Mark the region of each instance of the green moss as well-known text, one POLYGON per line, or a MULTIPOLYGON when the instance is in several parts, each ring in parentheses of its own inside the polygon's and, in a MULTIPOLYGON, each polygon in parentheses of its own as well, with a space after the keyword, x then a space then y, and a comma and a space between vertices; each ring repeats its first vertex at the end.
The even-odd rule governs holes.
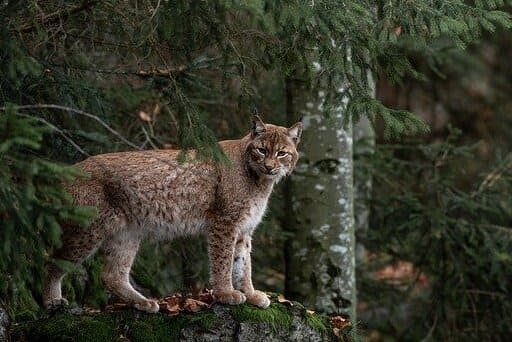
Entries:
POLYGON ((76 317, 65 313, 54 316, 50 319, 22 323, 14 328, 14 336, 21 337, 22 340, 35 341, 53 341, 57 342, 64 341, 90 342, 97 341, 112 341, 116 339, 118 335, 117 329, 110 316, 106 314, 98 314, 93 316, 85 315, 76 317))
POLYGON ((328 321, 327 317, 324 316, 319 314, 305 312, 305 318, 308 325, 312 328, 318 332, 323 334, 329 332, 330 323, 328 321))
POLYGON ((211 329, 217 324, 217 318, 213 312, 209 311, 202 311, 194 314, 186 314, 184 313, 173 317, 162 315, 144 315, 144 319, 134 319, 130 320, 129 329, 127 333, 127 337, 134 342, 139 341, 149 342, 156 341, 173 341, 178 340, 182 329, 188 326, 197 325, 205 329, 211 329))
POLYGON ((218 318, 212 311, 208 310, 209 311, 203 311, 193 314, 185 315, 189 317, 188 318, 190 324, 197 324, 201 326, 203 328, 208 330, 211 329, 216 326, 218 322, 218 318))
POLYGON ((192 314, 184 313, 174 317, 158 314, 146 314, 131 310, 116 312, 109 312, 76 316, 65 312, 60 312, 49 318, 21 323, 13 328, 13 340, 44 341, 75 341, 79 342, 98 341, 114 341, 122 335, 135 342, 140 341, 178 341, 182 328, 195 325, 205 329, 212 329, 219 320, 211 310, 207 310, 192 314))
POLYGON ((178 339, 180 332, 186 321, 181 316, 171 317, 163 315, 145 315, 138 319, 133 319, 129 321, 128 328, 126 334, 129 339, 134 342, 141 341, 147 342, 168 341, 174 341, 178 339))
POLYGON ((290 329, 292 322, 292 315, 287 306, 277 303, 272 303, 267 309, 263 309, 247 304, 240 305, 232 308, 232 312, 234 319, 240 322, 250 321, 257 322, 268 323, 273 329, 275 331, 279 328, 283 328, 290 329))

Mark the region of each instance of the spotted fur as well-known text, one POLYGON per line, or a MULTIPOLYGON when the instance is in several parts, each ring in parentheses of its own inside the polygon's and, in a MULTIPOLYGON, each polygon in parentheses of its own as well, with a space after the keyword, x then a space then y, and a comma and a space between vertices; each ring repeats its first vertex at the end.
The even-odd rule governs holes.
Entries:
MULTIPOLYGON (((65 227, 63 235, 63 246, 54 253, 54 257, 79 264, 99 248, 103 248, 105 265, 102 276, 106 288, 137 309, 148 312, 158 312, 158 306, 156 302, 141 295, 129 284, 129 273, 141 241, 147 236, 170 239, 180 236, 206 233, 208 239, 211 275, 214 296, 220 303, 239 304, 246 301, 261 307, 268 307, 269 301, 264 293, 254 290, 251 279, 251 235, 263 216, 274 184, 284 176, 292 172, 298 159, 297 147, 303 127, 300 122, 288 128, 263 123, 259 117, 254 116, 251 133, 238 140, 220 141, 220 146, 232 163, 221 165, 195 158, 195 152, 189 152, 185 163, 178 162, 179 150, 157 150, 114 153, 97 155, 75 165, 90 174, 90 178, 78 180, 66 187, 77 205, 90 205, 98 208, 99 215, 89 228, 65 227)), ((65 272, 52 263, 47 267, 43 301, 45 306, 63 302, 60 285, 65 272)))

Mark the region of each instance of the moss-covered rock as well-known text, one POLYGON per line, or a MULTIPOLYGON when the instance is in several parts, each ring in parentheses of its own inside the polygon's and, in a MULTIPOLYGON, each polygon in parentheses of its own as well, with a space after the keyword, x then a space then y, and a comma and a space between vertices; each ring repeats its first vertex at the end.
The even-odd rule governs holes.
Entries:
POLYGON ((268 309, 261 309, 247 304, 236 306, 213 305, 210 309, 200 311, 196 313, 181 313, 175 316, 160 314, 146 314, 131 309, 96 313, 71 312, 70 310, 60 310, 37 320, 14 324, 11 328, 9 335, 11 341, 92 341, 96 342, 107 341, 247 341, 330 341, 335 340, 328 318, 314 313, 308 313, 300 304, 286 305, 274 301, 268 309))

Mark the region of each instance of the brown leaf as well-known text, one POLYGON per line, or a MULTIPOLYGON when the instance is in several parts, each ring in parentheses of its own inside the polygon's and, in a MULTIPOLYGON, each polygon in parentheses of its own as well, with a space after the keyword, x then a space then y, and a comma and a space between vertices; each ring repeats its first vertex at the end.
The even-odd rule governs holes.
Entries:
POLYGON ((183 308, 184 311, 191 312, 197 312, 210 307, 211 306, 206 303, 191 298, 187 298, 184 303, 183 308))
POLYGON ((84 311, 89 314, 100 313, 101 311, 102 310, 98 309, 92 307, 84 306, 84 311))
POLYGON ((394 31, 394 32, 396 36, 400 36, 402 32, 402 30, 401 26, 397 26, 394 31))
POLYGON ((344 318, 340 316, 331 316, 333 317, 329 317, 329 319, 334 328, 344 329, 346 327, 351 326, 351 323, 349 319, 344 318))
POLYGON ((279 303, 292 307, 291 306, 295 305, 292 302, 286 299, 285 299, 283 295, 279 295, 277 299, 279 303))
POLYGON ((151 116, 147 114, 147 113, 143 111, 139 111, 138 115, 141 120, 145 122, 151 122, 152 120, 151 116))
POLYGON ((200 300, 202 302, 209 304, 213 304, 215 300, 214 299, 212 292, 213 291, 208 289, 204 289, 198 294, 197 299, 200 300))

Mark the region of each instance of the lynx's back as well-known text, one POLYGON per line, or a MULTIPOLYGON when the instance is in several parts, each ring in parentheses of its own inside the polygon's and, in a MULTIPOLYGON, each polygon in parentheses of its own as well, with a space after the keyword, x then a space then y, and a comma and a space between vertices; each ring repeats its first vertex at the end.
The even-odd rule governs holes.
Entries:
POLYGON ((204 226, 207 213, 215 199, 216 184, 218 180, 218 171, 216 166, 210 162, 193 160, 181 163, 176 160, 180 151, 168 150, 153 150, 149 151, 124 152, 104 154, 87 159, 75 165, 90 174, 90 178, 81 180, 70 185, 68 189, 77 205, 89 205, 96 206, 101 211, 113 210, 122 214, 129 224, 136 224, 145 229, 157 230, 159 234, 167 234, 173 237, 177 235, 190 234, 204 226), (178 225, 172 228, 172 224, 178 225))

